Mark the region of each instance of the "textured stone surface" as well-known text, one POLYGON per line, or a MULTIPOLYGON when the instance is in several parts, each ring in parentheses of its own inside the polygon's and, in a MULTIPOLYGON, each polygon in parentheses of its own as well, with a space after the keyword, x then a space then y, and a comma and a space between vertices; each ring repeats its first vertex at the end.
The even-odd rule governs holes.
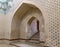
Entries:
POLYGON ((48 35, 49 33, 47 44, 51 47, 60 47, 59 44, 60 46, 60 34, 59 36, 60 32, 60 12, 59 14, 60 10, 60 0, 41 0, 41 3, 43 6, 47 11, 46 14, 47 12, 48 20, 48 26, 47 24, 48 28, 48 35))

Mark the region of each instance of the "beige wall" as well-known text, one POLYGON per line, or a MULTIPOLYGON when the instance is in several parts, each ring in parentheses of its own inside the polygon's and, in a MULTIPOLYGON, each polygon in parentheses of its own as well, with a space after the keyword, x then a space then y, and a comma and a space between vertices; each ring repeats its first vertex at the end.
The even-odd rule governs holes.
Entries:
MULTIPOLYGON (((14 0, 14 7, 5 15, 0 15, 0 24, 1 22, 0 27, 0 32, 2 32, 2 34, 0 36, 6 37, 4 38, 10 39, 11 37, 10 38, 11 32, 11 25, 14 14, 17 14, 15 13, 17 9, 18 12, 18 8, 22 5, 20 4, 26 3, 35 5, 36 7, 40 9, 43 15, 45 22, 44 20, 45 24, 45 27, 44 25, 45 29, 45 34, 47 35, 46 39, 47 37, 46 44, 47 45, 49 45, 51 47, 56 47, 60 46, 60 44, 57 43, 60 43, 60 35, 59 37, 60 31, 60 0, 37 0, 39 1, 33 0, 23 0, 21 3, 20 0, 14 0), (5 31, 5 35, 4 36, 2 35, 5 31), (3 24, 2 25, 2 23, 3 23, 3 24)), ((24 13, 24 10, 23 11, 24 13)), ((2 38, 3 37, 1 37, 1 38, 2 38)))
MULTIPOLYGON (((15 0, 13 5, 15 6, 13 7, 12 8, 9 12, 8 12, 4 18, 5 18, 4 22, 5 20, 5 27, 4 25, 5 33, 5 38, 9 39, 10 38, 11 28, 11 24, 14 14, 19 7, 19 5, 20 7, 22 3, 26 1, 21 2, 20 0, 17 1, 15 0), (18 6, 18 7, 17 8, 17 6, 18 6), (6 34, 7 34, 7 35, 6 36, 6 34)), ((30 2, 29 0, 30 3, 34 3, 32 2, 30 2)), ((38 5, 37 3, 36 5, 38 5)), ((23 10, 23 12, 24 12, 24 11, 23 10)), ((17 13, 17 15, 18 15, 18 14, 17 13)), ((27 1, 27 2, 28 2, 28 1, 27 1)))
POLYGON ((0 39, 4 38, 5 32, 4 34, 5 31, 5 27, 4 29, 5 23, 5 15, 4 14, 0 14, 0 39))

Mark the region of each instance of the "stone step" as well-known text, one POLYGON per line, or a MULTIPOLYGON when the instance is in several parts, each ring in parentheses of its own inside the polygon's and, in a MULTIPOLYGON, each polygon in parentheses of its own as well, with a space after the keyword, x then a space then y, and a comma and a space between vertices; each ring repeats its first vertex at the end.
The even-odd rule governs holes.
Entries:
POLYGON ((31 44, 27 43, 29 44, 23 43, 12 43, 11 45, 18 47, 41 47, 39 45, 35 45, 31 44))
POLYGON ((26 42, 35 43, 41 43, 39 41, 31 40, 30 40, 26 42))

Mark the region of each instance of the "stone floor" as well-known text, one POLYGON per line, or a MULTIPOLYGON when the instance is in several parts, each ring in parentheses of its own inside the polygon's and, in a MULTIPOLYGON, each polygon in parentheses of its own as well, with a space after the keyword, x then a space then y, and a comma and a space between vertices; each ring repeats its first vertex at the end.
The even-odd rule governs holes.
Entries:
MULTIPOLYGON (((5 41, 1 40, 0 41, 0 47, 19 47, 17 46, 22 47, 44 47, 38 42, 40 41, 32 40, 25 40, 27 41, 23 40, 19 40, 11 41, 11 43, 8 42, 10 41, 3 40, 5 41), (4 42, 5 42, 5 43, 4 44, 4 42), (7 43, 6 44, 6 42, 7 42, 7 43)), ((30 39, 38 39, 40 38, 36 36, 39 36, 37 34, 30 39)))
POLYGON ((5 44, 0 44, 0 47, 16 47, 11 45, 5 44))
POLYGON ((43 47, 39 44, 27 42, 16 42, 9 44, 2 43, 1 42, 0 47, 18 47, 16 46, 23 47, 43 47))
MULTIPOLYGON (((20 43, 22 44, 16 44, 18 43, 14 44, 17 45, 17 46, 6 44, 0 44, 0 47, 18 47, 16 46, 24 47, 38 47, 35 45, 24 44, 20 43)), ((39 45, 39 47, 40 47, 40 46, 39 45)))
POLYGON ((24 42, 13 42, 15 43, 11 43, 11 45, 14 45, 22 47, 44 47, 40 44, 36 43, 24 42))

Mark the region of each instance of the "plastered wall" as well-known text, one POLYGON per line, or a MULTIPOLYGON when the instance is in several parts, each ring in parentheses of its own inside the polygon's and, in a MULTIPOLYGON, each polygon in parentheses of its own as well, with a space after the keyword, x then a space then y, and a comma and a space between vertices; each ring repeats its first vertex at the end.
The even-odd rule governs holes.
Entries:
POLYGON ((0 20, 1 18, 0 23, 1 23, 0 26, 0 32, 4 31, 3 32, 5 31, 5 36, 2 35, 3 33, 0 35, 8 39, 10 39, 11 27, 11 23, 14 15, 16 11, 22 3, 24 2, 24 3, 32 4, 36 6, 40 9, 43 14, 45 21, 44 20, 45 24, 45 29, 47 37, 45 38, 47 38, 46 42, 46 46, 47 45, 51 47, 60 47, 60 0, 37 0, 39 1, 35 0, 22 0, 23 2, 19 2, 21 1, 19 0, 15 0, 14 2, 14 6, 11 11, 10 9, 10 13, 9 11, 6 15, 0 15, 0 20), (16 4, 15 5, 15 3, 16 3, 16 4), (18 5, 17 6, 17 4, 18 4, 18 5), (2 24, 3 23, 5 24, 2 24))
MULTIPOLYGON (((41 6, 40 7, 42 7, 42 10, 44 8, 44 10, 46 11, 46 15, 45 16, 47 17, 47 20, 46 21, 47 23, 46 23, 47 25, 46 26, 48 27, 46 31, 47 31, 47 35, 49 36, 47 37, 47 41, 46 41, 47 43, 46 44, 51 47, 60 47, 60 22, 59 21, 60 21, 60 16, 59 15, 60 15, 60 0, 39 0, 39 1, 35 1, 35 0, 33 0, 34 1, 41 6)), ((31 0, 32 1, 32 0, 31 0)), ((43 11, 42 11, 43 12, 43 11)), ((44 13, 45 13, 45 12, 44 13)))
POLYGON ((4 22, 5 18, 5 15, 4 14, 0 14, 0 39, 3 38, 4 38, 4 33, 5 35, 4 31, 5 31, 4 25, 5 27, 5 20, 4 22))
POLYGON ((48 19, 48 20, 47 24, 48 22, 47 27, 48 25, 47 31, 48 29, 48 35, 49 33, 47 43, 50 47, 60 47, 60 36, 59 38, 60 34, 59 36, 60 32, 60 21, 59 23, 60 19, 59 13, 60 9, 59 10, 60 6, 59 5, 60 1, 58 0, 42 0, 40 1, 42 5, 44 8, 45 10, 46 8, 47 13, 46 11, 48 19))

